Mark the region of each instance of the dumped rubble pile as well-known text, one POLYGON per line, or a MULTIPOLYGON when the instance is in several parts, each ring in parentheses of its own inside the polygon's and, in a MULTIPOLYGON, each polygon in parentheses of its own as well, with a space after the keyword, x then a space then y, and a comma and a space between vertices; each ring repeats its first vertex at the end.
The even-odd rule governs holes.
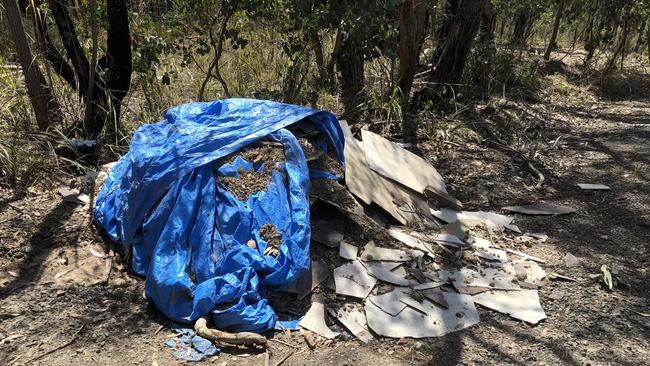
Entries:
MULTIPOLYGON (((145 294, 174 322, 194 325, 194 333, 175 325, 178 332, 196 337, 203 335, 218 343, 258 346, 266 343, 255 334, 270 330, 301 330, 311 348, 321 339, 332 339, 349 333, 366 343, 376 337, 438 337, 480 323, 477 304, 534 325, 546 318, 537 291, 546 278, 542 259, 526 254, 524 244, 545 238, 539 234, 521 234, 512 217, 492 212, 463 210, 463 204, 448 193, 443 177, 427 161, 369 130, 354 131, 329 113, 268 101, 233 99, 209 103, 181 105, 170 110, 165 122, 140 128, 134 137, 129 153, 115 164, 96 200, 95 219, 113 241, 132 251, 132 271, 146 278, 145 294)), ((567 214, 573 209, 537 202, 531 206, 514 206, 503 209, 528 214, 567 214)), ((66 200, 83 200, 74 192, 62 192, 66 200)), ((171 347, 194 347, 179 340, 171 347)))
MULTIPOLYGON (((424 160, 382 137, 365 130, 361 131, 362 141, 355 139, 345 123, 341 122, 345 137, 345 187, 332 180, 311 181, 320 187, 312 193, 312 239, 317 245, 312 248, 312 271, 306 277, 319 279, 312 282, 314 294, 310 308, 299 326, 329 340, 346 331, 366 343, 376 336, 399 338, 437 337, 472 326, 480 322, 477 305, 503 313, 530 324, 536 324, 547 317, 540 303, 537 289, 545 284, 546 273, 542 267, 544 260, 526 254, 523 249, 532 242, 547 240, 544 234, 521 234, 512 217, 492 212, 461 210, 462 205, 447 193, 442 177, 424 160), (323 268, 332 270, 324 273, 323 268)), ((297 295, 299 299, 306 296, 304 290, 297 295)))

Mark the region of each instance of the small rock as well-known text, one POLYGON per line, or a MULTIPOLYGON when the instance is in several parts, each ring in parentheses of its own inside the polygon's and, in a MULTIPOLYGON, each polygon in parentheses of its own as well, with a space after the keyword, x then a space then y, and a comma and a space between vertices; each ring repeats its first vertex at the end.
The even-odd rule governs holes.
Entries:
POLYGON ((569 268, 578 266, 580 264, 578 259, 573 255, 571 253, 567 253, 564 258, 565 263, 566 267, 568 267, 569 268))

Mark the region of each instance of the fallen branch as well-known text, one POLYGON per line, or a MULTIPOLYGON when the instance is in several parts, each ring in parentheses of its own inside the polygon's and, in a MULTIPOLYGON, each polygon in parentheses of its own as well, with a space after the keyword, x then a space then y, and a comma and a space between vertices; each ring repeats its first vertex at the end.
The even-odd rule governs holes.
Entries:
POLYGON ((216 329, 208 328, 207 323, 207 317, 206 316, 200 318, 195 322, 194 329, 197 335, 211 340, 215 342, 226 343, 233 345, 256 346, 261 346, 266 347, 267 343, 267 339, 265 337, 255 333, 247 332, 232 333, 221 331, 216 329))
POLYGON ((69 346, 75 342, 78 335, 84 328, 86 324, 82 324, 80 328, 75 332, 70 340, 63 344, 45 352, 37 356, 36 356, 25 363, 26 364, 31 364, 37 360, 48 355, 60 350, 68 346, 69 346))

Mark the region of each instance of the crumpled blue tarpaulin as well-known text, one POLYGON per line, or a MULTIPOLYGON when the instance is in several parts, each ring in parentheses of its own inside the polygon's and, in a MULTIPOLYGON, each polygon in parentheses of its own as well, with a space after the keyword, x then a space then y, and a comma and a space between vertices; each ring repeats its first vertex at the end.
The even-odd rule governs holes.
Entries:
POLYGON ((209 313, 216 328, 240 331, 262 331, 274 328, 277 317, 265 297, 272 291, 290 285, 309 268, 310 221, 309 216, 309 173, 304 154, 297 139, 286 127, 308 121, 324 136, 341 161, 343 156, 343 134, 336 118, 331 113, 277 102, 247 99, 229 99, 219 101, 181 105, 168 110, 163 121, 140 127, 133 137, 129 151, 112 169, 98 196, 94 210, 95 220, 115 242, 132 251, 134 272, 146 277, 146 294, 166 316, 175 321, 189 323, 209 313), (266 190, 251 194, 244 203, 233 196, 215 176, 238 176, 240 169, 261 171, 272 168, 258 162, 250 162, 240 157, 225 165, 212 164, 216 160, 236 152, 251 143, 264 138, 279 142, 284 146, 285 160, 281 169, 271 171, 272 180, 266 190), (277 258, 262 255, 267 243, 259 236, 259 228, 266 223, 273 224, 282 235, 282 244, 277 258), (249 239, 257 240, 257 249, 245 245, 249 239))

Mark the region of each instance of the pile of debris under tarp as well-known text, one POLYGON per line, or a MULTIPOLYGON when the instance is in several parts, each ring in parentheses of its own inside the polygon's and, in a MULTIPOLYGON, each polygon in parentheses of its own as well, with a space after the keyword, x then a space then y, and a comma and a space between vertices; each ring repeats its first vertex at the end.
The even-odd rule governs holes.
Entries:
MULTIPOLYGON (((374 336, 397 337, 435 337, 462 329, 480 322, 475 303, 534 325, 546 317, 536 292, 546 278, 542 259, 525 254, 526 244, 547 239, 544 234, 522 234, 509 216, 483 211, 464 211, 461 203, 447 192, 443 178, 428 162, 388 139, 362 128, 355 137, 346 122, 337 120, 331 113, 269 101, 231 99, 206 103, 192 103, 171 108, 161 123, 142 126, 134 135, 129 152, 112 167, 94 205, 95 221, 122 250, 130 252, 132 272, 146 279, 145 294, 175 324, 172 328, 184 335, 170 345, 181 358, 196 359, 219 351, 180 324, 194 324, 194 331, 215 341, 234 344, 265 345, 266 339, 256 334, 273 329, 300 329, 311 346, 318 340, 311 332, 328 340, 349 333, 368 343, 374 336), (188 345, 197 352, 185 352, 188 345)), ((503 208, 526 214, 559 214, 572 212, 570 208, 540 203, 503 208)), ((61 192, 69 200, 81 200, 77 192, 61 192)))
POLYGON ((462 211, 460 203, 447 193, 444 181, 435 169, 423 159, 381 136, 366 130, 360 130, 361 141, 356 139, 345 122, 340 121, 345 137, 345 187, 333 180, 312 180, 312 240, 320 245, 313 246, 311 272, 289 291, 296 291, 298 299, 302 299, 311 291, 315 292, 309 310, 299 323, 301 327, 328 339, 335 338, 343 328, 364 342, 372 341, 373 335, 398 338, 407 337, 419 338, 440 336, 472 326, 480 321, 476 304, 507 314, 516 319, 535 325, 546 317, 540 303, 537 289, 544 284, 546 274, 540 265, 545 260, 524 253, 521 248, 537 240, 544 241, 548 238, 543 234, 521 234, 512 217, 485 211, 462 211))

